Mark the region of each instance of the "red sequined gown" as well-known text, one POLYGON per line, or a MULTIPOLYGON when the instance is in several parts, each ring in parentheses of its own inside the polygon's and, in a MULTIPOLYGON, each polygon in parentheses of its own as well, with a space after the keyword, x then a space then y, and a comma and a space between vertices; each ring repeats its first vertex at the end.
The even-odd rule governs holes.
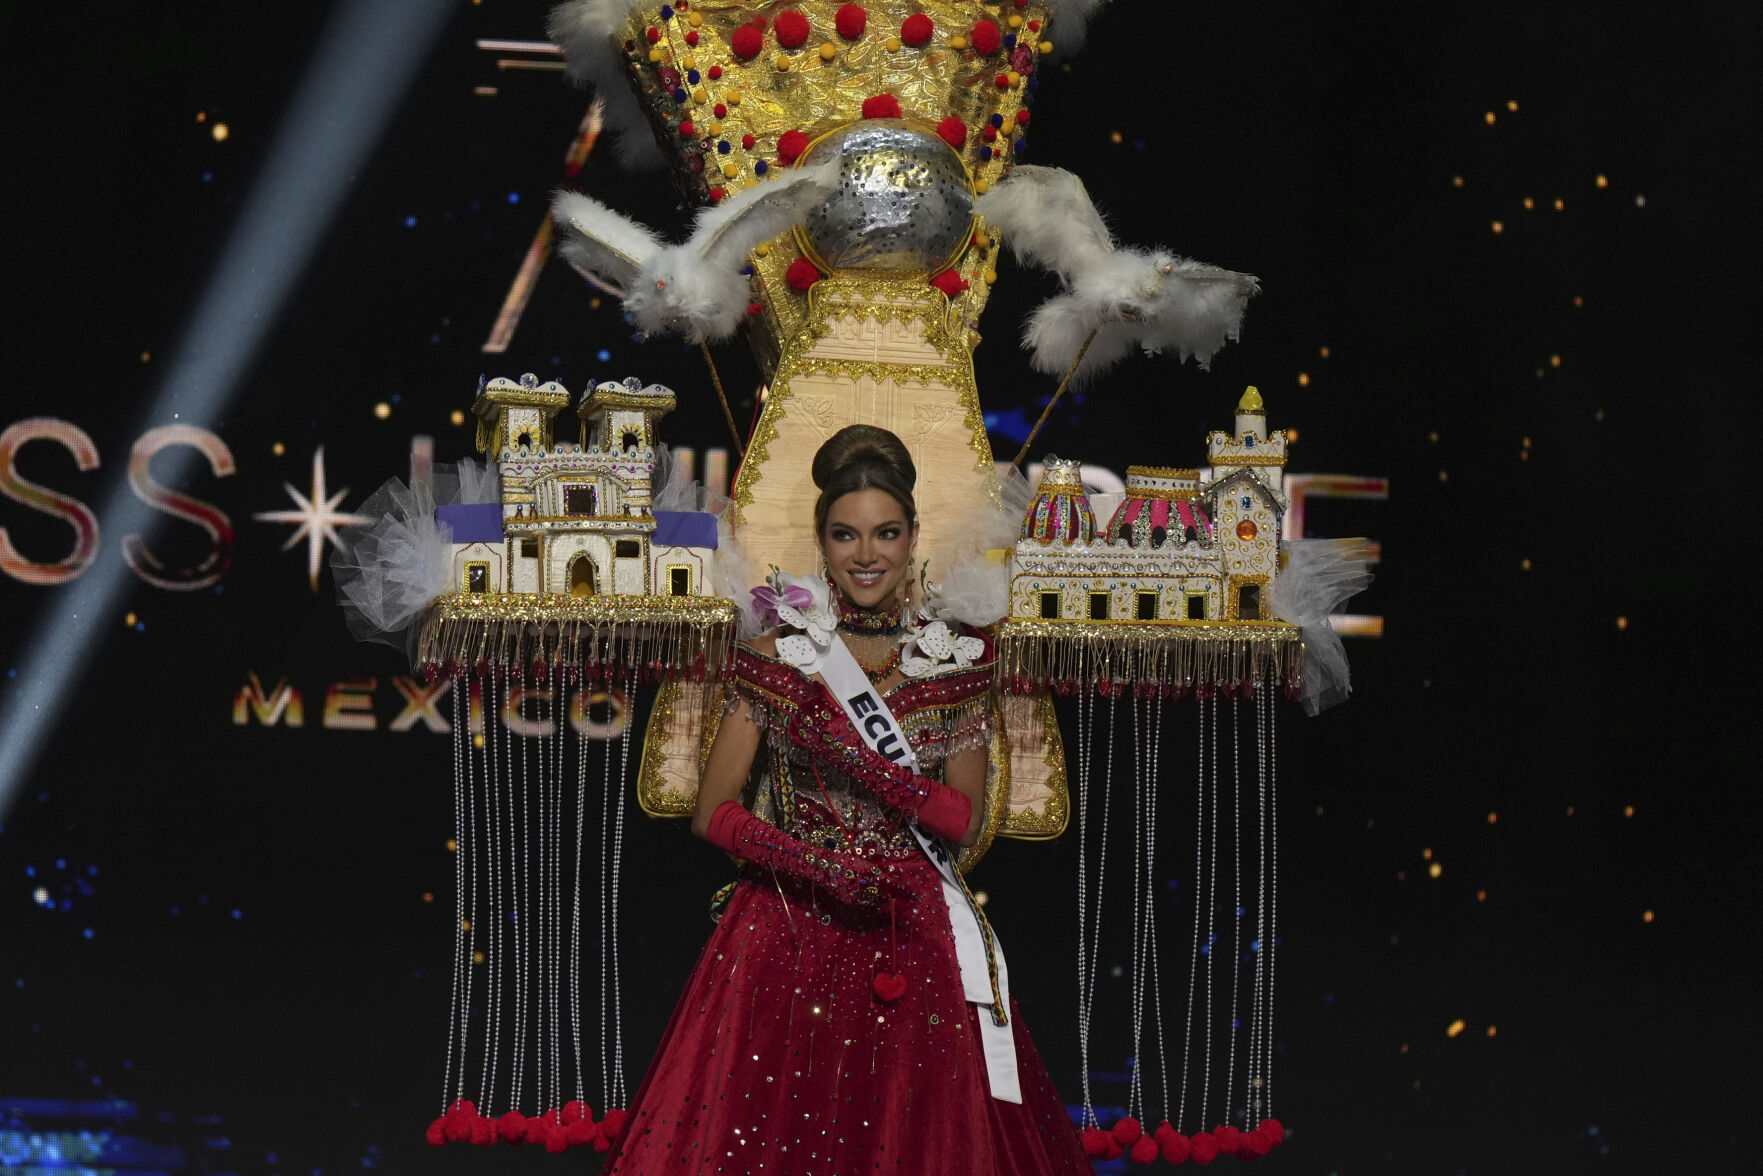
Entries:
MULTIPOLYGON (((1010 1009, 1023 1102, 1005 1103, 991 1097, 975 1017, 991 1013, 966 1003, 937 872, 902 821, 827 761, 808 754, 799 735, 843 727, 853 745, 857 738, 841 707, 794 667, 742 647, 732 685, 765 728, 746 798, 754 812, 806 842, 843 851, 850 830, 856 851, 902 870, 919 898, 876 911, 845 906, 787 875, 750 866, 741 878, 684 991, 635 1099, 625 1131, 605 1171, 623 1176, 669 1173, 776 1173, 792 1176, 851 1176, 871 1172, 1014 1176, 1091 1172, 1077 1134, 1013 1003, 1010 1009), (904 995, 884 1003, 872 987, 878 971, 905 978, 904 995)), ((928 775, 938 775, 945 754, 986 740, 990 664, 904 682, 885 695, 928 775)))

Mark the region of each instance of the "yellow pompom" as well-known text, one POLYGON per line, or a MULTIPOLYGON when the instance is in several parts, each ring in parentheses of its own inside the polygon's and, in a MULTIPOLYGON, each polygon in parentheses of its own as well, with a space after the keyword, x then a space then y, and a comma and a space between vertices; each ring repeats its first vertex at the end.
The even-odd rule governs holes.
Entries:
POLYGON ((901 41, 896 37, 891 37, 887 39, 885 46, 888 52, 898 52, 901 48, 901 41))
POLYGON ((1013 14, 1008 17, 1007 22, 1010 28, 1014 29, 1019 28, 1023 25, 1023 18, 1017 14, 1013 14))
POLYGON ((738 106, 743 98, 740 91, 736 90, 730 91, 725 95, 725 103, 730 106, 738 106))
POLYGON ((707 130, 710 135, 721 135, 722 131, 722 123, 718 120, 712 119, 707 125, 707 130))
POLYGON ((699 13, 694 11, 688 17, 688 24, 694 28, 700 27, 702 23, 702 17, 699 13))
POLYGON ((1038 44, 1038 49, 1041 54, 1047 54, 1052 52, 1054 47, 1050 41, 1043 41, 1038 44))
POLYGON ((694 55, 688 55, 682 58, 682 67, 688 69, 694 69, 698 66, 694 55))
POLYGON ((708 95, 706 90, 702 87, 698 87, 693 92, 692 96, 695 102, 699 104, 704 104, 708 102, 708 95))
POLYGON ((722 171, 724 176, 732 179, 737 175, 739 170, 736 164, 732 162, 725 162, 722 166, 722 171))
POLYGON ((837 56, 837 48, 832 42, 823 42, 819 48, 819 55, 822 60, 830 62, 837 56))
POLYGON ((965 37, 961 36, 952 36, 949 41, 950 47, 956 50, 964 50, 967 46, 967 41, 965 37))
POLYGON ((997 271, 988 269, 982 275, 984 282, 988 285, 995 284, 998 278, 997 271))
POLYGON ((974 186, 976 193, 983 194, 989 190, 989 184, 984 179, 976 179, 974 186))
POLYGON ((983 248, 988 247, 991 243, 989 237, 982 233, 976 233, 973 242, 976 247, 983 248))
POLYGON ((755 247, 754 252, 758 257, 765 257, 769 255, 770 247, 768 243, 762 243, 755 247))
POLYGON ((775 66, 778 71, 783 72, 787 72, 790 68, 791 64, 788 56, 780 53, 775 59, 775 66))
POLYGON ((660 62, 663 58, 662 51, 658 48, 650 48, 648 55, 649 61, 653 63, 660 62))
POLYGON ((1013 87, 1019 83, 1022 76, 1013 70, 1007 73, 1007 80, 1009 85, 1013 87))

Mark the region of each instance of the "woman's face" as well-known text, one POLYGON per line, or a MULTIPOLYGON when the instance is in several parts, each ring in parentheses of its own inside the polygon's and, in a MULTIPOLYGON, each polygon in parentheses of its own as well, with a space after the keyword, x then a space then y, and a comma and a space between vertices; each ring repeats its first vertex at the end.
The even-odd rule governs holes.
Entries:
POLYGON ((845 495, 834 501, 827 513, 821 545, 831 579, 844 599, 859 608, 872 609, 892 600, 906 572, 917 535, 917 523, 907 525, 905 508, 891 495, 880 489, 866 488, 845 495))

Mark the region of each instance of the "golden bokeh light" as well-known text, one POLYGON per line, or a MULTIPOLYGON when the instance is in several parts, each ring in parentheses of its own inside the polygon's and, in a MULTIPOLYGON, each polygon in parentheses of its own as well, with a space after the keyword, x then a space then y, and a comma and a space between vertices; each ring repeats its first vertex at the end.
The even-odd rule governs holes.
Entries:
POLYGON ((1646 923, 1650 923, 1654 921, 1655 917, 1655 913, 1649 909, 1642 912, 1642 921, 1646 923))
POLYGON ((462 426, 465 422, 465 413, 461 410, 455 409, 450 414, 450 423, 456 426, 462 426))
POLYGON ((1297 377, 1297 383, 1301 386, 1308 386, 1310 381, 1309 373, 1300 372, 1297 377))
POLYGON ((1488 111, 1484 113, 1484 120, 1487 125, 1494 125, 1496 121, 1496 114, 1492 111, 1488 111))
POLYGON ((1609 186, 1607 176, 1603 174, 1598 174, 1595 179, 1596 188, 1605 189, 1609 186))
POLYGON ((217 122, 211 128, 211 135, 214 140, 218 142, 227 140, 230 134, 230 129, 226 123, 217 122))
POLYGON ((1466 1022, 1462 1019, 1456 1019, 1447 1026, 1445 1032, 1448 1037, 1454 1038, 1462 1033, 1466 1027, 1466 1022))
POLYGON ((387 402, 382 401, 375 404, 373 408, 373 412, 376 417, 383 420, 388 418, 391 414, 391 405, 387 402))
POLYGON ((279 457, 285 455, 286 449, 284 442, 278 441, 272 444, 271 449, 272 455, 279 457))
POLYGON ((1440 877, 1442 873, 1442 864, 1438 862, 1433 862, 1429 867, 1429 875, 1434 878, 1440 877))
POLYGON ((1615 623, 1618 630, 1626 630, 1629 624, 1627 616, 1618 616, 1615 623))
POLYGON ((1494 220, 1491 224, 1491 231, 1496 234, 1501 234, 1504 230, 1504 225, 1502 221, 1498 220, 1494 220))

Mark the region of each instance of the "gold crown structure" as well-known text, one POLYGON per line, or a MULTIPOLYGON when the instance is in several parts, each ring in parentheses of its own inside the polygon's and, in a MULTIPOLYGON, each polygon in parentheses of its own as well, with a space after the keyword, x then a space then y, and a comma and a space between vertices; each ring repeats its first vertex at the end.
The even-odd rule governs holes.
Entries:
MULTIPOLYGON (((683 193, 694 203, 716 204, 793 166, 836 159, 839 185, 800 225, 753 250, 748 326, 768 383, 761 415, 732 489, 734 525, 749 563, 746 583, 759 583, 768 564, 805 570, 819 565, 811 521, 816 493, 808 467, 820 444, 843 426, 862 422, 888 428, 904 441, 918 468, 917 504, 928 525, 918 553, 935 568, 970 557, 957 521, 979 509, 1002 509, 971 360, 994 267, 998 241, 972 213, 975 197, 997 183, 1024 148, 1041 56, 1053 47, 1046 1, 881 0, 861 5, 818 0, 763 4, 700 0, 672 4, 577 0, 554 14, 552 29, 603 88, 627 78, 683 193)), ((1008 832, 1055 835, 1065 824, 1062 754, 1047 700, 1010 700, 1011 747, 994 748, 995 793, 1010 792, 1008 832)), ((658 699, 645 742, 640 794, 651 811, 676 811, 693 789, 716 708, 703 706, 690 683, 674 683, 658 699)))

